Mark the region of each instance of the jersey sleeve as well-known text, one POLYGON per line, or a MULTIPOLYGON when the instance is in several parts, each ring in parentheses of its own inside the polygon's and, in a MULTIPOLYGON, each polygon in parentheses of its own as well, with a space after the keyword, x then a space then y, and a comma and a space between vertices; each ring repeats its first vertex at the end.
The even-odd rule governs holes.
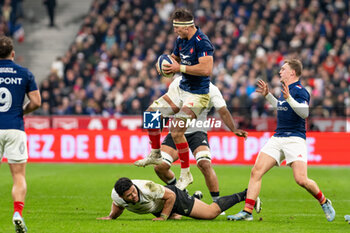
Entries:
POLYGON ((26 90, 26 93, 28 93, 32 91, 38 90, 37 85, 35 81, 34 75, 29 71, 28 72, 28 82, 26 90))
POLYGON ((209 92, 210 98, 211 106, 214 106, 216 110, 218 110, 223 107, 226 107, 226 103, 220 91, 216 86, 212 85, 210 85, 210 94, 209 92))
POLYGON ((125 201, 123 204, 123 201, 119 196, 113 187, 111 194, 111 197, 114 204, 121 207, 125 208, 125 201))
POLYGON ((175 42, 174 51, 173 49, 173 54, 178 57, 180 56, 179 53, 179 46, 180 38, 178 37, 175 42))
POLYGON ((197 54, 198 58, 206 56, 213 56, 214 52, 214 48, 210 41, 207 39, 203 39, 199 41, 198 40, 197 47, 197 54))

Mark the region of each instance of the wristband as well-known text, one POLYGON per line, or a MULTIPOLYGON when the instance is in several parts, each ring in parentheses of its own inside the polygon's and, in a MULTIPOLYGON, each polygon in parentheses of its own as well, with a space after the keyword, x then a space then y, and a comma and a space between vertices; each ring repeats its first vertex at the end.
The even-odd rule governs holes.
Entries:
POLYGON ((180 65, 180 72, 182 73, 186 73, 186 65, 180 65))
POLYGON ((161 213, 160 216, 161 217, 165 220, 169 219, 168 218, 168 215, 167 215, 163 213, 161 213))

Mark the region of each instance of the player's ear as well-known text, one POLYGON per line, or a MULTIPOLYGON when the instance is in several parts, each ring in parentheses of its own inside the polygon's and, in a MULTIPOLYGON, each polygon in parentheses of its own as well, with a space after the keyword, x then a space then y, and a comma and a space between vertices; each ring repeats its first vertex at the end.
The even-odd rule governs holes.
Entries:
POLYGON ((292 69, 291 72, 291 76, 296 76, 296 71, 292 69))
POLYGON ((11 60, 14 60, 15 55, 15 51, 13 50, 11 53, 11 60))

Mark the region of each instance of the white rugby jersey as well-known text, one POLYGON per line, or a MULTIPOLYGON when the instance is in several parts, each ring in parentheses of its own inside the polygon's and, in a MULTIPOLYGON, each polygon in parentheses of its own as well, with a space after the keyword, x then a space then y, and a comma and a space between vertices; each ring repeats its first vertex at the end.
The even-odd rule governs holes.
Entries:
POLYGON ((161 212, 164 206, 164 200, 162 200, 165 192, 165 187, 159 184, 154 183, 153 181, 145 180, 132 180, 132 182, 138 190, 139 197, 139 201, 135 204, 131 203, 126 203, 117 193, 113 187, 111 197, 115 205, 125 208, 130 211, 139 214, 143 214, 156 213, 161 212))
MULTIPOLYGON (((210 100, 209 101, 208 107, 202 111, 202 113, 198 116, 197 121, 201 121, 203 122, 207 120, 208 113, 209 113, 212 107, 215 107, 216 111, 223 107, 227 106, 225 101, 220 91, 215 85, 210 82, 209 93, 210 100)), ((201 131, 207 133, 208 128, 204 127, 188 127, 185 133, 186 134, 192 133, 194 132, 201 131)), ((177 88, 180 84, 182 77, 178 77, 176 78, 175 78, 171 84, 170 83, 169 89, 173 88, 177 88)))

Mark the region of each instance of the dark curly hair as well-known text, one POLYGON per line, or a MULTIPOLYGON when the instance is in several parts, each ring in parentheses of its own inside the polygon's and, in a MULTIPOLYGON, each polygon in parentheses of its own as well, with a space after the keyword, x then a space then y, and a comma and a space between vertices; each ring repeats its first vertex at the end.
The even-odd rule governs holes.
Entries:
POLYGON ((116 192, 117 192, 120 197, 123 196, 124 192, 128 190, 133 185, 132 181, 128 178, 127 177, 123 177, 121 178, 115 183, 114 188, 116 192))

